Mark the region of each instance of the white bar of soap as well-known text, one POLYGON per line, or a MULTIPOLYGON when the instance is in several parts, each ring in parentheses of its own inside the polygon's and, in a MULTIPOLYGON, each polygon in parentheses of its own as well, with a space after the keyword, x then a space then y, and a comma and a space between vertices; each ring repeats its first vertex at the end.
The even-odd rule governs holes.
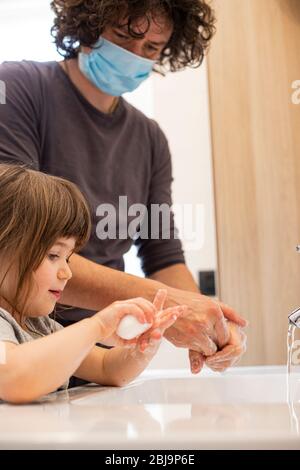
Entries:
POLYGON ((143 324, 138 321, 134 316, 130 315, 125 315, 120 322, 116 331, 117 335, 121 338, 127 340, 129 340, 141 335, 143 333, 151 327, 151 324, 147 323, 143 324))

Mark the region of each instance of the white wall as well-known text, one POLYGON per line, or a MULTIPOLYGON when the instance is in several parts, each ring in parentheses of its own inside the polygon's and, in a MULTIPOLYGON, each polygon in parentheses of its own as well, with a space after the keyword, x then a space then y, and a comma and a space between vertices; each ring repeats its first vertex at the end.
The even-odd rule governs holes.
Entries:
POLYGON ((53 16, 50 10, 50 0, 0 0, 0 63, 6 60, 20 60, 24 59, 46 61, 51 60, 55 60, 59 57, 53 44, 53 40, 50 35, 50 28, 53 22, 53 16))

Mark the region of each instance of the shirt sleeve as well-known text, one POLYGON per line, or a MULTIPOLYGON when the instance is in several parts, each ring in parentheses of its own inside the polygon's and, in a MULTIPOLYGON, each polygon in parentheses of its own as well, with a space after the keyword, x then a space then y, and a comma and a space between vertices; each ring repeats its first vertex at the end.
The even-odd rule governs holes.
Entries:
POLYGON ((7 341, 15 344, 18 345, 19 343, 16 337, 13 326, 10 323, 0 316, 0 341, 7 341))
POLYGON ((146 215, 142 225, 140 235, 135 242, 141 262, 142 268, 146 276, 148 276, 162 269, 177 263, 185 263, 184 255, 181 242, 178 237, 178 232, 175 226, 173 212, 171 211, 172 201, 171 185, 173 180, 172 173, 171 157, 167 140, 165 136, 155 121, 152 121, 152 165, 151 180, 146 215), (160 208, 162 211, 163 217, 156 216, 160 208))
POLYGON ((0 65, 0 79, 5 85, 5 102, 0 105, 0 163, 18 163, 27 165, 34 169, 39 169, 40 140, 39 137, 39 115, 40 109, 38 95, 38 85, 36 75, 33 67, 26 63, 20 62, 6 62, 0 65))

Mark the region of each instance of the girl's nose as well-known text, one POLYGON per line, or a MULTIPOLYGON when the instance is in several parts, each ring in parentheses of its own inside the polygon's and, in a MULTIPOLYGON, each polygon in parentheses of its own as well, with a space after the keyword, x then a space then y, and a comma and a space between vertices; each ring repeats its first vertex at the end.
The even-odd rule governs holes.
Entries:
POLYGON ((68 280, 72 278, 72 272, 68 265, 64 269, 60 268, 57 274, 58 279, 61 280, 68 280))

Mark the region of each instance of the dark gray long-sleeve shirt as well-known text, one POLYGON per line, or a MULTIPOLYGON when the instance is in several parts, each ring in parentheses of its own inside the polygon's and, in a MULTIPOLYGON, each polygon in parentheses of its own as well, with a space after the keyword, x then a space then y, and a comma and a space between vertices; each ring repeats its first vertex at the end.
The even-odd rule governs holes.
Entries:
MULTIPOLYGON (((65 178, 77 184, 90 203, 93 227, 91 238, 81 254, 85 257, 99 264, 124 270, 123 254, 129 250, 132 243, 131 238, 100 240, 97 235, 97 226, 102 218, 97 213, 98 205, 110 204, 119 210, 119 196, 127 196, 128 207, 135 203, 143 204, 150 209, 151 204, 172 204, 171 197, 172 172, 170 154, 166 138, 156 122, 148 118, 142 113, 121 98, 117 108, 112 114, 102 113, 90 104, 74 85, 57 62, 40 63, 29 61, 7 62, 0 66, 0 80, 4 81, 6 86, 6 104, 0 104, 0 161, 25 163, 38 170, 65 178)), ((148 275, 172 264, 185 262, 180 241, 174 237, 175 230, 172 216, 171 218, 170 239, 165 239, 161 229, 157 239, 136 239, 144 273, 148 275)), ((89 314, 76 309, 63 314, 69 318, 81 318, 89 314)), ((136 217, 128 217, 127 226, 132 220, 136 217)))

